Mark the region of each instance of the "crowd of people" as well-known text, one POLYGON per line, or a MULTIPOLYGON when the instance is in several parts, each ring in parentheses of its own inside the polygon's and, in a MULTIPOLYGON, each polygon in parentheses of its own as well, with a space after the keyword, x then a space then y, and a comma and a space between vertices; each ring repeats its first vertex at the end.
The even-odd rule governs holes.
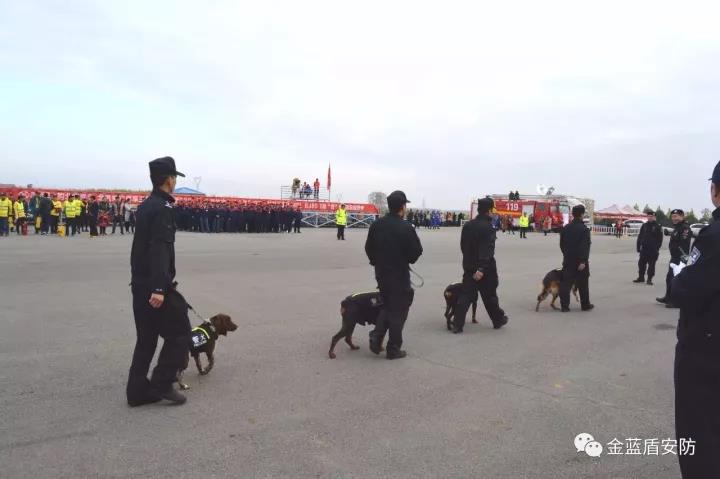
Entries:
POLYGON ((70 194, 63 200, 55 193, 51 194, 38 192, 28 199, 21 193, 15 198, 9 198, 5 192, 0 193, 0 236, 8 236, 12 231, 19 235, 27 234, 30 227, 34 227, 34 233, 41 235, 58 235, 72 237, 87 231, 93 237, 107 235, 107 229, 111 227, 111 234, 115 234, 117 228, 121 234, 134 232, 136 206, 132 204, 129 198, 122 198, 118 195, 111 200, 104 196, 89 195, 83 198, 78 194, 70 194))
POLYGON ((416 229, 423 227, 427 229, 438 229, 442 226, 461 226, 465 218, 464 213, 448 212, 442 212, 435 210, 430 211, 424 210, 409 210, 407 214, 407 221, 413 224, 416 229))
POLYGON ((311 197, 316 200, 320 199, 319 198, 321 184, 317 177, 311 186, 308 182, 301 182, 300 178, 294 178, 292 182, 291 190, 292 198, 305 199, 310 199, 311 197))
POLYGON ((303 215, 301 210, 288 207, 269 207, 258 203, 248 204, 237 202, 229 202, 215 203, 200 199, 189 201, 178 201, 175 208, 176 212, 177 229, 184 231, 210 233, 276 233, 291 232, 300 233, 303 215))

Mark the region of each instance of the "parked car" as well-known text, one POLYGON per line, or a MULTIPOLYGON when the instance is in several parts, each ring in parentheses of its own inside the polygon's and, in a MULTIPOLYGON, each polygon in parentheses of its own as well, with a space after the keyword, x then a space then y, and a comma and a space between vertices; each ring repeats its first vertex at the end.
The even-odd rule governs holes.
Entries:
POLYGON ((690 227, 694 237, 697 237, 701 229, 709 225, 706 223, 695 223, 691 225, 690 226, 690 227))
POLYGON ((628 235, 638 235, 641 227, 646 221, 638 220, 628 220, 624 222, 625 229, 628 235))

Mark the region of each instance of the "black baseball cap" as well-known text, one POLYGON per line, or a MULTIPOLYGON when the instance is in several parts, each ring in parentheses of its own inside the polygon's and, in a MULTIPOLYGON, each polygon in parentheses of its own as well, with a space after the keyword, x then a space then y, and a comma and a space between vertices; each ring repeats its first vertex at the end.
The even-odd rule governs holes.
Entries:
POLYGON ((683 210, 681 209, 674 209, 671 211, 671 215, 677 214, 679 215, 683 215, 685 214, 683 210))
POLYGON ((171 157, 167 156, 165 157, 159 158, 149 162, 150 171, 151 175, 159 175, 176 176, 185 177, 185 175, 177 170, 175 164, 175 160, 171 157))
POLYGON ((584 205, 580 204, 581 205, 577 205, 572 208, 572 212, 573 216, 579 216, 585 214, 586 209, 584 205))
POLYGON ((655 212, 651 210, 646 210, 645 213, 646 215, 651 216, 655 216, 655 212))
POLYGON ((405 193, 399 190, 395 190, 387 198, 387 203, 390 208, 396 207, 400 207, 405 204, 410 203, 405 194, 405 193))
POLYGON ((714 184, 719 185, 720 185, 720 162, 718 162, 714 169, 712 176, 710 179, 714 184))

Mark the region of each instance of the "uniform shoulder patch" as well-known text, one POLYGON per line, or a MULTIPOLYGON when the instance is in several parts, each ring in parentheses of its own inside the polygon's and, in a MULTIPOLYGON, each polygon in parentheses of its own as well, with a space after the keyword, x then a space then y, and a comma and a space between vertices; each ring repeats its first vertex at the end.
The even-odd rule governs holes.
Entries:
POLYGON ((697 263, 701 256, 701 252, 697 247, 693 247, 689 256, 688 262, 688 266, 697 263))

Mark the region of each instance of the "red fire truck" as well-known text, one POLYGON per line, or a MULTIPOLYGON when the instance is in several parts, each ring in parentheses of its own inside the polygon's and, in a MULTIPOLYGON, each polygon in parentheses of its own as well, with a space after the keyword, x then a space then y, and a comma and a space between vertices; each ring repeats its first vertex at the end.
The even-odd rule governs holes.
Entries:
MULTIPOLYGON (((550 216, 552 220, 552 230, 558 230, 569 222, 572 205, 580 203, 578 200, 564 195, 520 195, 520 200, 509 200, 507 194, 503 195, 490 195, 495 204, 495 213, 502 217, 507 216, 515 219, 520 217, 524 211, 530 218, 536 230, 542 229, 543 223, 546 217, 550 216)), ((471 211, 476 212, 477 201, 473 201, 471 211)))

